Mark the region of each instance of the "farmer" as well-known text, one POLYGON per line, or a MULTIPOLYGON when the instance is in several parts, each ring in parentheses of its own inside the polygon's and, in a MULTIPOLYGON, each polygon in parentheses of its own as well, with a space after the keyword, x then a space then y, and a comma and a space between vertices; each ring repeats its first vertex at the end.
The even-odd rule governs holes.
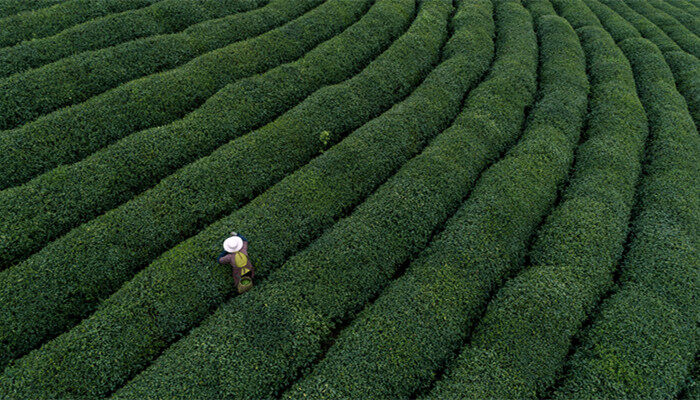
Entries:
POLYGON ((233 268, 233 274, 236 286, 239 294, 247 291, 253 286, 254 270, 247 253, 248 241, 242 235, 232 232, 230 237, 223 242, 224 251, 219 255, 218 260, 220 264, 231 264, 233 268))

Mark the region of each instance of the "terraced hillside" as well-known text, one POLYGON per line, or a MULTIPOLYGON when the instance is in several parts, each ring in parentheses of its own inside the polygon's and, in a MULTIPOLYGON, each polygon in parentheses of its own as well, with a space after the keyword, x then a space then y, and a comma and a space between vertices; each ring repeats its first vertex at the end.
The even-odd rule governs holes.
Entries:
POLYGON ((0 399, 428 399, 694 399, 699 395, 700 301, 700 2, 685 0, 0 0, 0 399), (223 242, 233 230, 245 235, 256 274, 253 289, 238 295, 230 266, 216 262, 223 242))

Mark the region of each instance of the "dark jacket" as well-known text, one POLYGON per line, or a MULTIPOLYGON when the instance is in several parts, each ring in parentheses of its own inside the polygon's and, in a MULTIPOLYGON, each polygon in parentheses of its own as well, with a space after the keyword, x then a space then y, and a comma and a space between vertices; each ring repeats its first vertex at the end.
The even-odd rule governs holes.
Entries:
POLYGON ((248 242, 244 239, 242 248, 239 252, 245 255, 247 259, 247 264, 242 267, 238 267, 235 262, 235 257, 236 253, 229 253, 225 251, 221 253, 217 261, 222 264, 230 264, 233 269, 233 277, 237 286, 240 282, 241 277, 243 269, 247 269, 246 277, 248 275, 251 279, 254 278, 254 269, 251 262, 247 252, 248 246, 248 242))

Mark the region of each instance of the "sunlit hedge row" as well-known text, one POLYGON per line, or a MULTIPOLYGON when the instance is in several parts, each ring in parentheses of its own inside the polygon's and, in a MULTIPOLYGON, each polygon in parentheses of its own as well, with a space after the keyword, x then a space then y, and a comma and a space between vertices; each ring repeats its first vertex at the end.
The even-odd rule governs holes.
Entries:
POLYGON ((0 20, 0 47, 10 46, 25 40, 40 38, 55 34, 74 25, 110 14, 148 6, 160 0, 70 0, 66 1, 46 0, 3 0, 0 4, 0 8, 3 14, 9 14, 0 20), (26 11, 18 14, 14 13, 19 11, 26 11))
MULTIPOLYGON (((29 179, 58 165, 77 161, 97 150, 136 131, 166 124, 183 116, 200 105, 221 88, 241 78, 263 72, 282 63, 289 62, 301 56, 323 41, 337 34, 358 19, 369 7, 370 0, 338 0, 325 3, 283 26, 257 37, 230 45, 205 54, 176 69, 135 80, 76 105, 58 110, 13 130, 0 132, 0 188, 23 183, 29 179)), ((292 3, 303 8, 305 1, 292 3)))
POLYGON ((449 59, 440 64, 408 98, 352 133, 345 139, 247 205, 166 253, 125 285, 99 308, 95 314, 70 331, 28 356, 19 363, 33 382, 40 376, 55 376, 54 369, 73 370, 73 374, 91 378, 68 382, 62 379, 49 379, 54 387, 90 387, 93 394, 100 393, 101 382, 115 384, 136 373, 169 343, 203 319, 211 308, 222 302, 233 288, 230 269, 213 262, 212 255, 218 253, 221 241, 233 227, 244 234, 251 241, 250 253, 256 266, 256 280, 280 265, 286 258, 318 236, 345 212, 368 195, 395 170, 420 150, 429 138, 441 132, 459 110, 463 95, 488 68, 493 50, 492 38, 493 28, 489 8, 463 7, 470 15, 456 20, 456 30, 446 48, 449 59), (158 309, 158 317, 149 316, 149 310, 158 309), (484 14, 473 15, 475 9, 484 14))
POLYGON ((591 83, 589 114, 584 140, 577 148, 572 177, 557 207, 548 217, 539 232, 529 255, 530 267, 506 284, 494 298, 471 338, 471 342, 457 362, 464 398, 540 398, 555 381, 562 369, 574 337, 601 297, 611 288, 628 232, 628 224, 648 130, 646 116, 635 90, 635 83, 629 63, 610 36, 599 27, 582 27, 577 30, 586 54, 591 83))
MULTIPOLYGON (((434 239, 426 252, 413 261, 403 276, 390 284, 377 300, 343 331, 325 356, 306 378, 291 389, 288 398, 363 398, 370 394, 375 398, 404 398, 427 388, 439 370, 462 344, 469 327, 477 319, 493 288, 510 272, 517 270, 531 234, 554 199, 558 185, 565 180, 586 109, 588 89, 584 56, 573 29, 559 17, 543 17, 537 23, 540 42, 540 98, 530 113, 530 121, 519 144, 500 161, 486 172, 463 207, 447 224, 445 230, 434 239), (365 372, 367 365, 372 365, 370 374, 365 372)), ((449 394, 442 383, 438 398, 492 398, 471 393, 466 386, 449 394)))
POLYGON ((700 185, 700 137, 674 85, 673 77, 660 51, 645 39, 628 39, 619 44, 632 65, 638 92, 649 118, 650 136, 643 176, 638 192, 638 200, 629 248, 622 266, 620 289, 604 302, 569 363, 568 374, 553 399, 600 398, 640 398, 649 399, 674 398, 685 382, 698 349, 697 332, 699 301, 697 295, 700 273, 700 200, 697 189, 700 185))
MULTIPOLYGON (((433 231, 455 210, 485 165, 517 139, 524 116, 525 107, 533 100, 537 59, 536 43, 529 16, 517 3, 501 1, 496 4, 497 26, 497 58, 486 81, 470 93, 465 106, 453 125, 434 139, 426 150, 406 164, 348 217, 340 221, 307 248, 293 257, 254 290, 227 303, 188 336, 171 347, 150 367, 116 394, 116 398, 206 398, 219 396, 237 398, 266 398, 279 391, 320 355, 322 343, 329 339, 331 327, 360 309, 387 284, 404 262, 427 244, 433 231), (243 376, 232 371, 248 371, 243 376)), ((427 0, 423 6, 437 6, 437 0, 427 0)))
MULTIPOLYGON (((0 48, 0 78, 55 61, 81 52, 103 48, 147 36, 177 32, 193 24, 211 19, 223 17, 232 13, 251 10, 267 3, 270 0, 163 0, 155 2, 151 0, 92 0, 79 2, 72 10, 71 16, 76 15, 75 10, 88 10, 100 4, 101 8, 109 7, 113 4, 138 2, 144 4, 155 3, 147 7, 120 13, 108 15, 102 18, 93 19, 65 30, 53 36, 22 42, 10 47, 0 48)), ((20 17, 18 23, 22 25, 27 22, 27 17, 20 17)), ((32 27, 33 32, 38 28, 32 27)), ((55 8, 64 6, 59 4, 55 8)))
POLYGON ((0 129, 12 128, 62 107, 78 103, 127 81, 176 67, 199 55, 234 42, 255 36, 295 18, 319 4, 323 0, 300 0, 293 2, 281 0, 273 0, 269 5, 246 13, 238 13, 219 19, 202 22, 176 34, 154 36, 90 52, 80 54, 0 80, 0 129))
MULTIPOLYGON (((348 89, 350 83, 321 92, 274 122, 255 132, 225 146, 212 156, 202 159, 173 175, 136 199, 73 230, 28 259, 0 273, 0 298, 4 307, 0 308, 1 359, 5 362, 26 352, 48 338, 62 332, 92 311, 102 298, 112 293, 138 269, 161 253, 226 212, 234 209, 317 154, 322 146, 318 134, 329 125, 357 127, 372 115, 401 98, 431 65, 430 50, 418 46, 413 54, 417 59, 410 64, 394 52, 388 53, 366 70, 362 77, 352 81, 358 88, 374 79, 392 73, 391 79, 375 83, 372 90, 357 91, 355 97, 343 96, 330 101, 332 95, 348 89), (231 185, 229 178, 231 171, 236 171, 236 185, 231 185), (306 132, 307 147, 295 142, 303 138, 306 132), (360 95, 368 96, 368 91, 377 97, 361 100, 360 95), (23 283, 29 279, 34 283, 28 286, 23 283), (358 109, 368 116, 364 120, 358 109)), ((407 26, 414 14, 414 0, 385 0, 373 16, 325 46, 325 50, 339 55, 338 47, 354 49, 366 63, 407 26), (391 26, 383 37, 376 37, 385 44, 368 41, 350 43, 358 37, 358 29, 369 34, 380 32, 378 24, 391 26)), ((341 63, 336 75, 350 74, 363 63, 344 68, 341 63)), ((333 2, 331 7, 346 7, 349 3, 333 2)), ((132 155, 142 157, 145 150, 132 155)))

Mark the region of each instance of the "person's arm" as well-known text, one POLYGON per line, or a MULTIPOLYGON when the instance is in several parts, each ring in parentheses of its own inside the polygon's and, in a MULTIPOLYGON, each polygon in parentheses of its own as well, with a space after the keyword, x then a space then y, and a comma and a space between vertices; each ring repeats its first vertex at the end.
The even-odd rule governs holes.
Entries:
POLYGON ((224 250, 216 257, 217 262, 221 263, 225 263, 225 261, 222 261, 222 258, 226 256, 228 253, 224 250))

